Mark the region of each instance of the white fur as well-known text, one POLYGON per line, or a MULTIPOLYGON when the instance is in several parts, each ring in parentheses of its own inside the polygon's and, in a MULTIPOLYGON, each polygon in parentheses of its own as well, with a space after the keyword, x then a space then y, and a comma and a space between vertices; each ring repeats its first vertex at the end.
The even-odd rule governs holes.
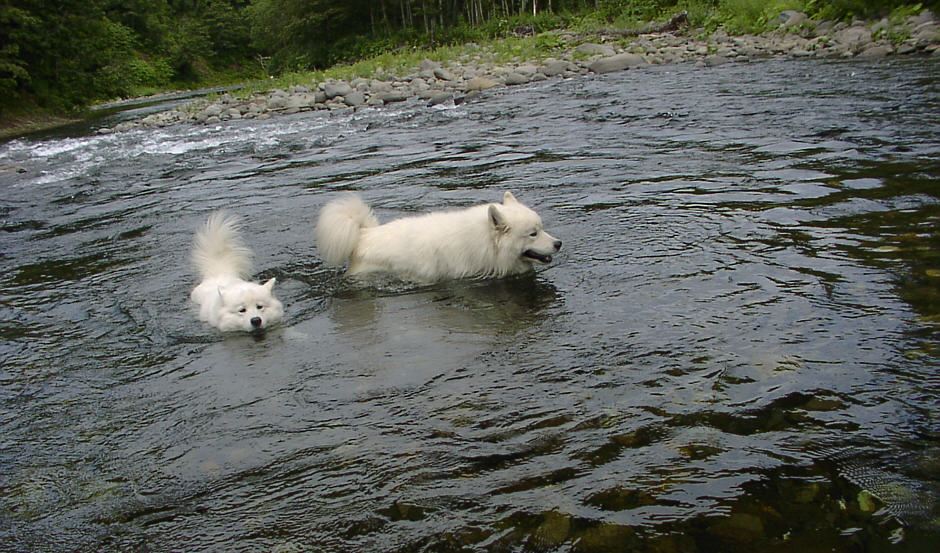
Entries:
POLYGON ((327 203, 321 211, 316 228, 318 247, 325 262, 333 267, 348 263, 347 273, 351 275, 372 272, 386 272, 402 278, 420 282, 434 282, 447 279, 482 277, 501 277, 531 271, 534 263, 550 263, 552 255, 560 249, 562 243, 544 231, 540 217, 507 191, 504 195, 502 204, 484 204, 462 210, 437 212, 394 220, 380 225, 367 205, 357 196, 351 194, 327 203))
POLYGON ((251 252, 243 243, 239 235, 236 219, 220 211, 212 214, 196 235, 191 258, 202 280, 191 292, 191 298, 199 307, 199 318, 222 331, 260 331, 281 320, 284 306, 273 295, 274 277, 261 285, 246 280, 250 271, 251 252))

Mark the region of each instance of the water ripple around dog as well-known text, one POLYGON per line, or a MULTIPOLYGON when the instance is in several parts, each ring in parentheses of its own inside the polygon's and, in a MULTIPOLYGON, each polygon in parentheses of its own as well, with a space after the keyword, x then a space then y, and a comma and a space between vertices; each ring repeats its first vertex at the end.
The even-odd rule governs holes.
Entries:
POLYGON ((791 550, 813 543, 829 548, 918 551, 935 542, 938 444, 936 423, 938 166, 936 60, 882 62, 767 61, 706 68, 669 66, 489 91, 482 100, 439 111, 408 102, 387 110, 306 114, 214 127, 174 127, 122 133, 13 141, 0 146, 0 444, 0 549, 7 551, 620 551, 791 550), (551 265, 525 277, 416 287, 390 280, 348 279, 322 265, 311 240, 317 210, 338 191, 357 190, 383 219, 498 200, 505 188, 536 209, 564 246, 551 265), (286 321, 262 336, 220 335, 197 321, 187 296, 196 279, 186 259, 195 228, 218 207, 241 215, 259 280, 276 277, 286 321))

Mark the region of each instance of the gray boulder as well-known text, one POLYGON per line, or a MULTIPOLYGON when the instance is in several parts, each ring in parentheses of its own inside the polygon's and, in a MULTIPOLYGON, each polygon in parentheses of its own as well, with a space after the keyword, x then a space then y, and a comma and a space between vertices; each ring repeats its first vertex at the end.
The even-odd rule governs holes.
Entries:
POLYGON ((835 25, 834 21, 828 20, 824 20, 817 23, 814 28, 812 35, 816 37, 823 37, 828 36, 833 29, 835 25))
POLYGON ((279 110, 287 108, 288 96, 277 95, 269 98, 266 105, 267 110, 279 110))
POLYGON ((389 92, 392 90, 392 86, 389 82, 382 80, 376 79, 372 79, 370 83, 370 87, 373 92, 389 92))
POLYGON ((627 53, 617 55, 603 58, 596 60, 589 65, 589 70, 598 73, 608 73, 648 64, 642 55, 627 53))
POLYGON ((323 89, 327 99, 331 99, 348 94, 353 90, 349 83, 342 81, 331 81, 326 83, 325 84, 323 89))
POLYGON ((781 12, 777 19, 778 24, 780 28, 785 28, 800 25, 808 19, 805 13, 795 10, 788 10, 781 12))
POLYGON ((891 54, 892 52, 891 48, 886 45, 872 45, 867 48, 860 53, 859 56, 867 58, 883 58, 891 54))
POLYGON ((505 84, 511 86, 516 85, 520 85, 528 83, 529 81, 528 77, 516 72, 511 72, 506 75, 504 80, 505 84))
POLYGON ((704 64, 707 66, 712 67, 720 65, 726 63, 730 60, 723 56, 715 54, 716 55, 710 55, 704 58, 704 64))
POLYGON ((578 46, 575 51, 582 54, 594 55, 599 54, 605 56, 612 56, 616 54, 616 52, 611 46, 594 43, 585 43, 578 46))
POLYGON ((420 65, 420 71, 433 71, 442 67, 439 63, 429 59, 424 59, 420 65))
POLYGON ((223 110, 223 106, 217 103, 213 103, 206 107, 203 113, 206 118, 214 116, 218 116, 222 114, 223 110))
POLYGON ((299 93, 297 94, 293 94, 286 98, 286 103, 285 108, 289 110, 300 110, 309 107, 312 103, 312 95, 304 93, 299 93))
POLYGON ((890 29, 890 23, 888 18, 883 18, 871 26, 870 31, 873 36, 878 36, 882 31, 886 31, 890 29))
POLYGON ((871 34, 870 30, 862 26, 853 26, 838 31, 833 34, 833 39, 842 46, 853 49, 858 49, 871 42, 871 34))
POLYGON ((447 102, 453 100, 453 94, 440 92, 433 95, 428 99, 428 105, 431 106, 442 104, 447 102))
POLYGON ((931 23, 926 23, 917 27, 914 32, 913 36, 910 40, 917 48, 925 48, 931 44, 940 40, 940 33, 938 33, 938 25, 931 23))
POLYGON ((454 80, 454 76, 447 70, 439 67, 433 69, 433 76, 438 79, 446 81, 450 81, 454 80))
POLYGON ((343 97, 343 101, 347 106, 354 107, 360 106, 366 103, 365 97, 363 93, 358 91, 351 91, 343 97))
POLYGON ((399 102, 407 100, 408 94, 402 91, 394 90, 386 92, 380 92, 374 96, 382 100, 384 104, 390 103, 399 102))
POLYGON ((469 80, 467 84, 467 91, 479 91, 486 90, 493 87, 497 86, 499 83, 489 78, 480 76, 481 77, 475 77, 469 80))
POLYGON ((559 60, 546 60, 541 72, 549 77, 561 75, 570 70, 571 66, 568 62, 559 60))
POLYGON ((912 18, 911 24, 915 27, 925 23, 937 23, 937 19, 935 15, 931 10, 925 10, 918 15, 912 18))

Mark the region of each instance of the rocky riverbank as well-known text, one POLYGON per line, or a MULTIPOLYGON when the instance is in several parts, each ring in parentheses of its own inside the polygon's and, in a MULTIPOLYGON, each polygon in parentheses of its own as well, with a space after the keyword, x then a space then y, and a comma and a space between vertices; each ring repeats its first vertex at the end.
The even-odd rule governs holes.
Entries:
POLYGON ((249 98, 237 98, 227 93, 210 100, 196 100, 168 111, 152 114, 140 120, 124 122, 113 128, 101 128, 100 133, 120 131, 140 126, 162 126, 184 123, 215 125, 228 120, 261 119, 313 110, 350 110, 383 106, 414 99, 423 100, 429 105, 463 101, 493 87, 519 85, 552 78, 613 72, 655 64, 691 62, 704 68, 734 61, 779 56, 794 58, 882 58, 910 55, 937 57, 940 50, 940 21, 933 12, 926 10, 896 23, 889 20, 844 22, 815 21, 798 11, 785 11, 776 19, 776 30, 759 35, 730 36, 721 29, 709 34, 690 28, 684 14, 679 14, 663 25, 651 25, 642 31, 605 30, 589 33, 558 32, 557 37, 562 45, 555 56, 536 61, 519 60, 506 64, 495 64, 493 53, 480 46, 468 45, 466 54, 444 64, 425 59, 411 74, 399 75, 379 70, 375 75, 348 80, 332 80, 257 93, 249 98))

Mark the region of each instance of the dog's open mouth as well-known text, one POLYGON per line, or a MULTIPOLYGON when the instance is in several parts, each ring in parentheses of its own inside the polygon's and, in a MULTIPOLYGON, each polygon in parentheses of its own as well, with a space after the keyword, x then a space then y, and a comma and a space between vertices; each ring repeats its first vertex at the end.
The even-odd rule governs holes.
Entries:
POLYGON ((530 249, 523 252, 523 256, 545 264, 551 263, 552 259, 552 255, 542 254, 530 249))

